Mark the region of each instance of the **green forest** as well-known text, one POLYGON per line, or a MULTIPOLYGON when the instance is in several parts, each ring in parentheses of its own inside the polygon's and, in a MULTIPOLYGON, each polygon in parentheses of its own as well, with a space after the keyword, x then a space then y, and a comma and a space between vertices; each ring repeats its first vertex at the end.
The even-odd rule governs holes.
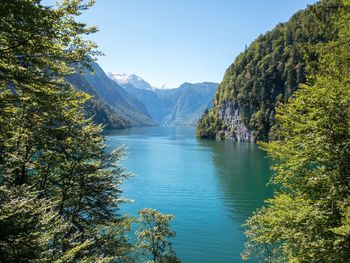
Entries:
POLYGON ((275 29, 257 38, 235 61, 228 69, 216 95, 213 109, 205 112, 197 127, 197 135, 206 138, 221 138, 225 132, 232 132, 219 115, 220 105, 229 99, 238 105, 242 119, 249 128, 254 131, 261 147, 266 150, 275 163, 272 168, 274 174, 270 182, 276 186, 274 197, 266 201, 265 206, 255 212, 245 225, 247 240, 242 259, 256 258, 264 262, 350 262, 350 153, 349 148, 350 132, 350 1, 322 1, 294 15, 287 23, 278 25, 275 29))
MULTIPOLYGON (((176 234, 171 225, 174 215, 162 213, 153 208, 144 208, 134 217, 121 213, 121 207, 125 202, 121 187, 122 183, 133 175, 123 166, 126 150, 122 147, 109 151, 103 135, 104 124, 113 128, 129 127, 130 123, 122 116, 114 115, 114 109, 76 87, 86 85, 86 89, 91 88, 88 83, 80 83, 87 69, 93 74, 92 64, 101 53, 95 43, 86 37, 97 32, 97 28, 80 22, 78 17, 94 5, 94 1, 66 0, 49 7, 39 0, 2 0, 0 10, 0 262, 146 262, 161 263, 180 262, 172 242, 176 234)), ((272 31, 260 36, 239 55, 227 70, 215 96, 213 108, 205 111, 197 126, 197 137, 222 139, 229 138, 236 132, 219 114, 227 100, 237 106, 242 121, 253 133, 259 146, 267 153, 273 164, 270 182, 275 187, 273 197, 265 201, 265 205, 254 212, 244 225, 246 241, 241 260, 256 260, 260 262, 314 262, 339 263, 350 262, 350 0, 321 0, 294 15, 288 22, 277 25, 272 31)))
POLYGON ((1 1, 0 48, 0 224, 0 262, 132 262, 152 260, 156 262, 178 262, 169 239, 175 235, 169 226, 172 216, 164 215, 153 209, 142 209, 138 218, 134 218, 118 213, 122 201, 120 185, 131 174, 120 164, 124 157, 124 150, 120 147, 111 153, 107 152, 101 132, 103 126, 93 123, 89 109, 102 107, 93 101, 86 105, 91 96, 78 90, 71 84, 65 81, 66 77, 90 67, 93 58, 100 54, 95 43, 85 40, 85 36, 96 32, 96 28, 77 22, 76 18, 94 3, 75 0, 66 0, 53 7, 49 7, 36 0, 1 1), (133 223, 138 225, 134 242, 129 239, 129 233, 133 223))
POLYGON ((339 13, 333 22, 337 29, 337 38, 327 43, 319 45, 316 50, 318 59, 317 66, 308 78, 307 84, 299 85, 298 89, 286 104, 278 105, 276 112, 277 128, 275 132, 278 139, 268 143, 259 143, 276 162, 273 167, 274 175, 270 181, 279 186, 272 199, 266 201, 266 206, 256 211, 246 224, 247 228, 246 234, 249 240, 246 244, 246 249, 242 257, 256 256, 270 262, 349 262, 350 254, 350 152, 348 147, 350 140, 350 41, 350 1, 339 2, 339 13))
POLYGON ((239 107, 242 122, 254 133, 255 141, 266 141, 275 139, 276 122, 275 117, 277 104, 286 103, 300 84, 306 83, 318 66, 319 55, 317 51, 319 45, 334 41, 338 38, 338 27, 336 21, 341 11, 341 1, 333 0, 321 1, 298 12, 288 22, 279 24, 271 31, 259 36, 256 40, 251 43, 245 51, 238 55, 234 62, 227 70, 216 94, 214 100, 214 107, 203 115, 197 126, 197 135, 202 138, 219 138, 230 137, 235 130, 221 118, 219 112, 225 102, 230 101, 239 107))

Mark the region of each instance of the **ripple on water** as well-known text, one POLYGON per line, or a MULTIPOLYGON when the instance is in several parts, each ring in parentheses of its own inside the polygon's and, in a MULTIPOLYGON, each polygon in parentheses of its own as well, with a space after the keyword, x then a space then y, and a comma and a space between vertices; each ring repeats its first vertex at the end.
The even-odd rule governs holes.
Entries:
POLYGON ((269 174, 269 164, 264 153, 254 145, 230 142, 203 141, 195 139, 193 128, 174 128, 152 127, 110 132, 107 138, 107 142, 111 148, 124 144, 128 147, 130 153, 125 161, 126 167, 137 175, 124 183, 122 187, 126 198, 134 199, 135 203, 123 205, 122 211, 135 215, 140 208, 147 207, 153 207, 164 213, 171 213, 176 215, 172 225, 177 234, 174 243, 177 253, 184 262, 199 263, 214 263, 241 262, 240 256, 244 240, 242 224, 256 208, 262 205, 264 199, 271 196, 271 189, 265 188, 269 174))

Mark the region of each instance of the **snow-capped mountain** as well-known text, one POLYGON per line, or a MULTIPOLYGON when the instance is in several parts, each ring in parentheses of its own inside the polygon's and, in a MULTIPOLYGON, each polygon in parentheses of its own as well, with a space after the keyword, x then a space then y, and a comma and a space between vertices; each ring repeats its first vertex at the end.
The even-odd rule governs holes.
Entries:
POLYGON ((109 77, 116 82, 131 96, 133 96, 145 106, 147 111, 151 117, 157 124, 167 126, 195 126, 205 109, 212 107, 212 100, 217 89, 218 84, 209 82, 199 83, 183 83, 180 87, 173 89, 169 89, 164 85, 160 88, 151 87, 151 85, 141 78, 135 75, 119 74, 113 74, 109 73, 109 77))
POLYGON ((66 77, 66 81, 72 84, 81 90, 88 93, 93 96, 93 99, 87 108, 88 116, 92 116, 95 122, 103 124, 108 128, 120 128, 134 126, 147 126, 155 124, 148 112, 144 104, 136 98, 125 91, 125 89, 109 78, 100 66, 96 63, 92 61, 91 66, 94 72, 93 76, 88 69, 84 74, 74 74, 66 77))
POLYGON ((112 80, 116 81, 119 85, 123 85, 130 84, 136 88, 138 89, 145 90, 153 90, 156 88, 153 88, 150 84, 140 77, 136 75, 132 74, 120 73, 111 73, 112 72, 108 73, 108 75, 112 80))

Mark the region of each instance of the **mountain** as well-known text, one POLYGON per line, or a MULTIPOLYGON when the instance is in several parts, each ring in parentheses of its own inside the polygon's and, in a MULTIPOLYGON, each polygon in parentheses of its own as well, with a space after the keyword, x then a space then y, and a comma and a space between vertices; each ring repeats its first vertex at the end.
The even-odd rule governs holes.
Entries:
POLYGON ((135 97, 128 93, 114 81, 113 81, 108 77, 97 63, 92 63, 93 74, 90 74, 90 70, 87 70, 81 74, 75 74, 67 77, 66 80, 74 85, 79 89, 92 95, 93 95, 93 100, 86 105, 88 115, 94 116, 94 120, 99 123, 106 124, 108 128, 121 128, 133 126, 143 126, 154 125, 155 123, 150 116, 144 104, 135 97))
POLYGON ((124 85, 129 84, 133 85, 135 88, 143 90, 152 90, 154 89, 150 84, 140 77, 136 75, 132 74, 120 73, 108 73, 108 75, 109 77, 120 85, 124 85))
POLYGON ((312 73, 317 67, 318 56, 317 47, 320 43, 324 43, 337 39, 337 27, 333 22, 340 13, 341 0, 323 0, 296 13, 288 22, 279 24, 271 31, 259 36, 245 51, 238 55, 234 62, 227 70, 215 96, 213 108, 202 115, 197 127, 197 136, 204 138, 213 138, 232 139, 240 141, 273 140, 275 135, 273 131, 277 129, 275 122, 275 105, 286 102, 301 83, 306 83, 308 76, 308 72, 312 73))
POLYGON ((164 111, 162 118, 158 120, 162 125, 171 126, 195 126, 203 113, 206 109, 211 108, 213 97, 217 89, 218 83, 203 82, 205 83, 184 83, 179 88, 173 89, 157 89, 155 92, 161 100, 164 111))
POLYGON ((217 88, 218 84, 208 82, 192 84, 190 83, 183 83, 180 87, 173 89, 160 89, 152 88, 152 86, 144 80, 136 75, 116 74, 109 73, 110 78, 121 85, 127 93, 141 101, 146 107, 147 111, 152 118, 157 124, 167 126, 195 126, 203 112, 207 109, 211 107, 214 94, 217 88), (135 79, 142 80, 135 82, 135 79), (142 82, 142 86, 138 84, 142 82))
POLYGON ((131 126, 130 122, 119 113, 108 105, 99 95, 95 89, 95 88, 91 86, 83 75, 75 74, 70 76, 66 77, 66 81, 70 83, 79 89, 93 96, 94 97, 85 104, 85 109, 88 117, 92 117, 94 122, 99 123, 105 125, 107 129, 114 129, 130 127, 131 126))
POLYGON ((101 100, 99 99, 93 98, 92 100, 86 103, 85 108, 85 109, 87 113, 87 117, 92 117, 94 122, 97 123, 105 125, 106 130, 107 129, 119 129, 123 128, 132 127, 131 126, 130 122, 109 106, 101 100))

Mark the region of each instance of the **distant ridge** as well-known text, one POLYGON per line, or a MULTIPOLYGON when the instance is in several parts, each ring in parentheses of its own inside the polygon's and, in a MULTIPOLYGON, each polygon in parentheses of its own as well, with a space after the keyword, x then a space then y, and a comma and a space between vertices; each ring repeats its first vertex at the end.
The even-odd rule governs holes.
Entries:
POLYGON ((212 106, 213 97, 218 85, 217 83, 207 82, 193 84, 191 83, 183 83, 180 87, 173 89, 162 88, 162 89, 152 87, 151 85, 142 78, 134 74, 116 73, 108 73, 109 77, 121 86, 127 93, 136 98, 144 104, 149 114, 158 125, 171 126, 195 126, 204 111, 212 106))
POLYGON ((111 80, 97 63, 93 62, 91 65, 94 72, 92 75, 87 69, 83 74, 76 74, 66 77, 67 81, 74 85, 79 89, 92 95, 93 95, 93 99, 88 103, 86 107, 88 115, 92 116, 95 121, 102 124, 107 125, 107 128, 124 128, 132 126, 144 126, 155 125, 155 123, 149 115, 144 104, 136 98, 128 93, 114 81, 111 80))
POLYGON ((142 78, 138 76, 133 74, 119 73, 111 73, 112 72, 108 73, 108 75, 110 78, 120 85, 130 84, 134 86, 135 88, 145 90, 154 90, 155 88, 153 87, 147 82, 142 78))

